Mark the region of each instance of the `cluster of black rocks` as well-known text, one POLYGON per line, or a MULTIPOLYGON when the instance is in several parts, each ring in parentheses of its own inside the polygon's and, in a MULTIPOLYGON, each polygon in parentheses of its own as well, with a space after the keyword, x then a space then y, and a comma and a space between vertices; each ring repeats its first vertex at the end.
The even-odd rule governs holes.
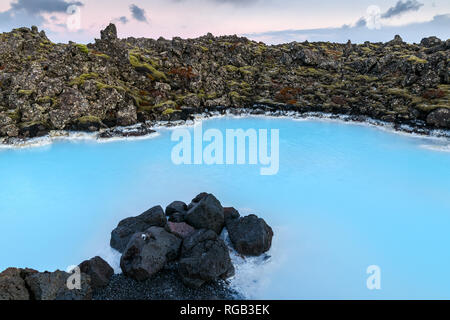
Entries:
POLYGON ((230 257, 230 249, 219 235, 226 227, 233 247, 240 255, 257 256, 269 250, 272 242, 273 232, 264 220, 254 215, 242 217, 236 209, 229 207, 225 209, 213 194, 201 193, 193 199, 189 205, 180 201, 172 202, 165 210, 160 206, 155 206, 138 216, 126 218, 112 231, 110 245, 122 254, 120 261, 122 275, 114 275, 114 271, 108 263, 98 256, 79 264, 81 275, 81 290, 70 290, 67 285, 70 274, 62 271, 48 272, 40 272, 30 269, 9 268, 0 274, 0 300, 71 300, 104 299, 230 299, 235 293, 223 282, 234 275, 235 270, 230 257))

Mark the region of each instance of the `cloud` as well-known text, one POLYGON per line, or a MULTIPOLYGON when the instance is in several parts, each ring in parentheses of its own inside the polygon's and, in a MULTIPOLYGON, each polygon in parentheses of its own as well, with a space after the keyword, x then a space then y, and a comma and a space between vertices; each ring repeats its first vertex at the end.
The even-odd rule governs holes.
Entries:
POLYGON ((112 22, 115 23, 119 23, 126 24, 130 21, 129 20, 126 16, 121 16, 121 17, 113 19, 112 22))
POLYGON ((408 0, 406 1, 398 1, 395 6, 389 8, 386 12, 381 15, 381 17, 386 19, 401 15, 406 12, 413 11, 417 11, 424 5, 416 0, 408 0))
POLYGON ((83 6, 83 3, 78 1, 50 0, 17 0, 10 3, 11 7, 7 10, 0 13, 0 31, 8 31, 14 28, 33 25, 40 26, 44 25, 46 23, 56 23, 56 17, 52 16, 47 20, 44 18, 43 14, 57 13, 66 13, 68 8, 72 6, 83 6))
POLYGON ((292 30, 272 31, 261 33, 243 34, 251 39, 265 42, 269 44, 276 44, 297 41, 327 41, 343 43, 350 39, 354 43, 362 43, 366 41, 379 42, 385 42, 393 39, 396 34, 400 34, 405 41, 419 43, 422 38, 430 36, 436 36, 445 40, 448 38, 448 31, 450 28, 450 14, 444 14, 442 15, 436 15, 431 21, 413 23, 401 26, 384 26, 379 29, 368 29, 365 20, 361 18, 354 26, 346 25, 335 28, 304 29, 298 30, 292 30))
POLYGON ((83 3, 78 1, 74 2, 67 2, 64 0, 17 0, 16 2, 12 2, 10 10, 14 11, 18 11, 23 10, 30 14, 50 13, 59 12, 66 12, 67 8, 72 5, 79 6, 83 6, 83 3))
POLYGON ((134 19, 141 22, 148 22, 145 11, 144 9, 138 7, 137 5, 133 4, 131 5, 130 6, 130 10, 134 19))

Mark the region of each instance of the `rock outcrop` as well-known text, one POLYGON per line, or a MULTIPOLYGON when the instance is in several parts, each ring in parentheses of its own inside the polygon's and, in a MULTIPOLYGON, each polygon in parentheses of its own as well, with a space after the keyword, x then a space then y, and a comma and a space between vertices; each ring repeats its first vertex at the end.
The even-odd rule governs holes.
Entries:
POLYGON ((30 293, 27 288, 25 280, 25 277, 29 275, 38 272, 34 270, 28 269, 9 268, 0 273, 0 300, 30 300, 31 298, 30 293))
POLYGON ((35 29, 21 28, 0 34, 0 136, 10 142, 17 138, 28 138, 44 135, 53 130, 66 130, 103 131, 116 127, 161 120, 191 120, 194 114, 215 111, 223 113, 228 110, 237 113, 244 108, 252 110, 256 113, 317 112, 369 117, 398 124, 436 128, 435 123, 447 124, 441 121, 427 121, 428 114, 440 108, 449 108, 450 77, 449 64, 450 42, 431 37, 423 39, 420 44, 407 44, 399 36, 387 43, 373 43, 355 44, 295 42, 270 46, 241 37, 233 36, 216 37, 209 35, 193 39, 153 39, 137 38, 118 39, 116 27, 110 24, 93 44, 56 44, 35 29))
POLYGON ((138 216, 134 217, 127 218, 119 222, 118 226, 112 231, 110 243, 111 247, 123 253, 130 239, 134 234, 138 232, 142 232, 153 226, 164 227, 167 222, 164 212, 161 206, 155 206, 138 216))

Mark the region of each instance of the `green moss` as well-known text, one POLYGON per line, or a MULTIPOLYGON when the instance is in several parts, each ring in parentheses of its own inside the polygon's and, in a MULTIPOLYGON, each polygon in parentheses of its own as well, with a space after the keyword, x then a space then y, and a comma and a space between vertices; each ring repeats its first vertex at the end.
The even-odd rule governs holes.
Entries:
POLYGON ((95 123, 100 123, 101 121, 102 120, 98 117, 96 116, 86 115, 88 116, 84 116, 77 119, 77 123, 78 122, 82 124, 95 123))
POLYGON ((390 94, 393 95, 407 99, 413 100, 414 97, 408 92, 408 90, 400 88, 390 88, 386 91, 390 94))
POLYGON ((99 81, 96 82, 97 90, 100 90, 98 91, 105 89, 115 89, 119 91, 125 92, 126 90, 126 89, 120 86, 113 85, 109 85, 101 82, 99 81))
POLYGON ((79 50, 83 53, 88 54, 89 52, 89 50, 87 46, 83 44, 76 44, 76 48, 77 46, 79 50))
POLYGON ((83 85, 86 80, 89 80, 98 78, 100 76, 96 73, 85 73, 76 78, 70 82, 69 81, 69 85, 83 85))
POLYGON ((18 108, 12 112, 8 113, 8 115, 10 118, 12 120, 16 122, 20 121, 21 119, 21 113, 19 109, 18 108))
POLYGON ((18 90, 18 94, 20 95, 24 95, 29 96, 35 91, 31 90, 28 90, 20 89, 22 90, 18 90))
POLYGON ((239 70, 239 68, 235 66, 231 65, 226 65, 225 68, 228 72, 238 72, 239 70))
POLYGON ((180 112, 180 110, 176 110, 172 108, 169 108, 165 110, 161 113, 164 115, 168 115, 176 112, 180 112))
POLYGON ((167 101, 162 102, 154 106, 154 108, 159 108, 164 107, 169 108, 176 107, 176 103, 175 102, 171 100, 167 100, 167 101))
POLYGON ((52 103, 51 104, 51 106, 53 106, 57 104, 57 99, 53 97, 47 96, 43 96, 45 97, 39 97, 36 101, 40 104, 52 103))
POLYGON ((413 62, 415 64, 424 64, 428 63, 428 61, 424 59, 418 58, 418 57, 414 55, 410 55, 407 60, 410 62, 413 62))
POLYGON ((157 80, 167 80, 167 76, 162 72, 157 70, 151 63, 145 62, 141 62, 142 58, 139 56, 133 53, 129 53, 129 61, 131 65, 135 68, 145 69, 148 73, 150 73, 153 78, 157 80))

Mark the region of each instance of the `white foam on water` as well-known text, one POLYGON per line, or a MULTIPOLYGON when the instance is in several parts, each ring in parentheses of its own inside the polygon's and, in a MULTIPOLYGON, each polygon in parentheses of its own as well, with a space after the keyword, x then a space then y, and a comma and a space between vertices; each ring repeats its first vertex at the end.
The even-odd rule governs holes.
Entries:
POLYGON ((423 144, 419 146, 421 147, 430 150, 434 151, 445 152, 450 152, 450 144, 448 145, 427 144, 423 144))
POLYGON ((98 255, 106 261, 114 270, 115 274, 119 274, 123 272, 122 271, 120 267, 120 263, 121 253, 117 251, 108 245, 106 246, 102 249, 101 249, 98 255))
POLYGON ((149 134, 140 136, 121 137, 103 138, 98 138, 97 137, 96 142, 101 143, 108 143, 122 141, 129 141, 146 140, 156 138, 160 136, 160 133, 156 132, 154 132, 149 134))
POLYGON ((241 295, 244 299, 260 299, 267 287, 269 287, 273 278, 272 275, 281 267, 285 260, 284 252, 281 246, 282 228, 274 228, 274 236, 271 249, 267 252, 257 257, 245 257, 241 255, 233 249, 228 233, 225 228, 221 235, 221 237, 230 248, 230 257, 235 268, 235 275, 229 279, 230 287, 241 295))

